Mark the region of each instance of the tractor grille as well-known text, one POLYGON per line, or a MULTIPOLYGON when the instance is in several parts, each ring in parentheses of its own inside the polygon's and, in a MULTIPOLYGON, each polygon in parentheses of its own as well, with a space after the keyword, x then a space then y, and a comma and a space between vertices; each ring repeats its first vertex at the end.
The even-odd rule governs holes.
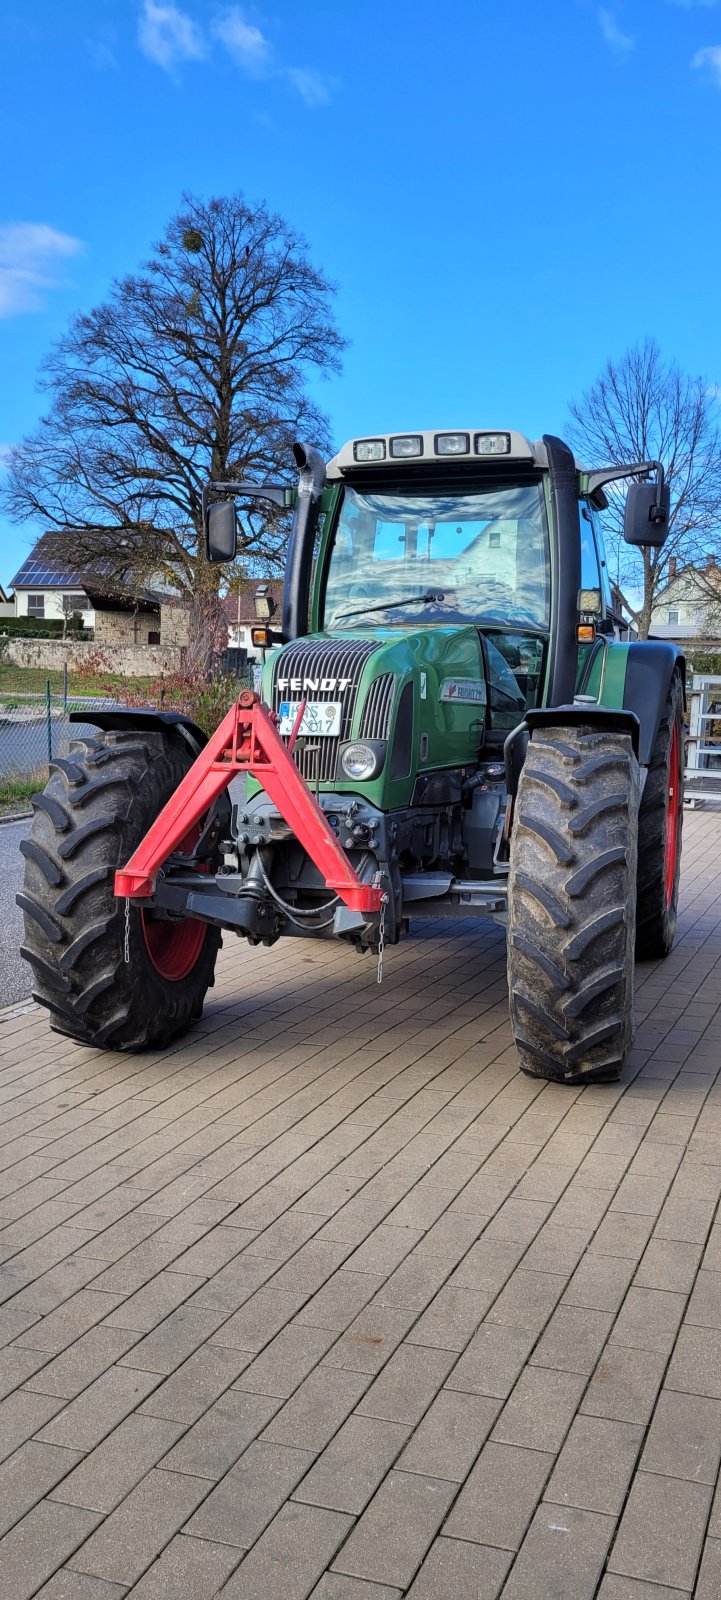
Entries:
POLYGON ((351 639, 344 641, 300 641, 284 649, 276 660, 273 677, 273 709, 277 711, 282 700, 298 700, 304 697, 318 702, 341 702, 341 736, 308 741, 298 740, 293 753, 299 769, 308 783, 329 783, 335 780, 339 743, 350 739, 352 719, 354 713, 360 679, 366 663, 378 647, 375 641, 351 639), (302 695, 285 687, 282 692, 278 689, 278 678, 285 680, 300 678, 318 687, 305 686, 302 695), (322 683, 334 679, 334 689, 322 688, 322 683), (337 686, 341 679, 349 680, 342 692, 337 686))
POLYGON ((395 680, 393 674, 385 674, 373 681, 367 694, 361 720, 359 738, 371 740, 387 740, 389 735, 395 685, 395 680))

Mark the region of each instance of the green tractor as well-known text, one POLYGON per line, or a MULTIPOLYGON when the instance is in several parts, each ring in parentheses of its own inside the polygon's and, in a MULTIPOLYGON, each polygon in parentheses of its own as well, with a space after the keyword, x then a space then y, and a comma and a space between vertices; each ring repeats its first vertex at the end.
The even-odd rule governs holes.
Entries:
POLYGON ((298 486, 210 483, 204 509, 209 560, 231 560, 236 548, 236 498, 254 496, 294 507, 281 616, 275 620, 265 587, 259 589, 257 642, 265 647, 261 697, 246 691, 210 740, 182 714, 110 710, 92 714, 98 733, 55 762, 46 792, 37 796, 21 896, 34 990, 57 1030, 95 1047, 130 1049, 162 1045, 200 1016, 223 930, 256 947, 284 936, 343 940, 366 952, 397 943, 413 918, 494 918, 506 924, 511 1018, 521 1069, 569 1085, 618 1077, 633 1037, 634 959, 668 955, 675 934, 682 827, 684 660, 672 643, 622 641, 601 537, 606 484, 628 477, 624 537, 636 546, 659 546, 668 532, 669 493, 658 461, 586 472, 557 437, 533 443, 517 432, 466 430, 386 435, 350 441, 327 465, 313 449, 295 446, 298 486), (231 802, 227 785, 245 772, 245 801, 231 802))

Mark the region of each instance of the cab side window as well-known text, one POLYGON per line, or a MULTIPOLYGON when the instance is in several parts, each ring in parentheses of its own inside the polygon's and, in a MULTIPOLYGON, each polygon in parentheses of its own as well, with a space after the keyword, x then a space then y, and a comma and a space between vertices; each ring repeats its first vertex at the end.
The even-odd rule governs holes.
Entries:
MULTIPOLYGON (((602 595, 604 611, 609 603, 606 598, 593 518, 594 512, 588 501, 582 499, 579 506, 581 542, 581 588, 585 590, 600 590, 602 595)), ((578 649, 577 664, 576 693, 584 692, 587 684, 587 677, 596 649, 595 644, 580 643, 578 649)))
POLYGON ((580 504, 581 556, 581 588, 586 589, 602 589, 601 572, 591 508, 587 502, 582 500, 580 504))
POLYGON ((601 571, 601 585, 605 612, 610 615, 612 608, 612 601, 610 580, 605 552, 605 543, 603 533, 603 528, 599 512, 596 507, 589 507, 595 540, 601 571))

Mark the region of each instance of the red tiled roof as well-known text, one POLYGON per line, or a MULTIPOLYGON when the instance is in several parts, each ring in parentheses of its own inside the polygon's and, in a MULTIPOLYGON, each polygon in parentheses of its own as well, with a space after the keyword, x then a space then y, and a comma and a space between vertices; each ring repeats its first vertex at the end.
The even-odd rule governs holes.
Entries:
POLYGON ((254 598, 257 589, 261 583, 266 583, 269 592, 276 601, 276 615, 280 613, 283 587, 282 580, 249 579, 244 582, 240 593, 226 594, 221 601, 223 612, 229 627, 253 624, 257 621, 254 598))

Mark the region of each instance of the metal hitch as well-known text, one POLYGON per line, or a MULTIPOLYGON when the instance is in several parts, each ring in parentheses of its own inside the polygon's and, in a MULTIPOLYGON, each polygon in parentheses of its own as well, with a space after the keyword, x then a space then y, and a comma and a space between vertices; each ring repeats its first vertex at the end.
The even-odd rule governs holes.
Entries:
POLYGON ((193 764, 124 868, 116 873, 114 891, 118 898, 144 900, 153 896, 158 873, 238 772, 254 775, 322 875, 327 886, 353 911, 377 915, 380 911, 383 889, 362 883, 342 847, 331 832, 325 816, 278 733, 274 716, 253 692, 244 690, 193 764))

